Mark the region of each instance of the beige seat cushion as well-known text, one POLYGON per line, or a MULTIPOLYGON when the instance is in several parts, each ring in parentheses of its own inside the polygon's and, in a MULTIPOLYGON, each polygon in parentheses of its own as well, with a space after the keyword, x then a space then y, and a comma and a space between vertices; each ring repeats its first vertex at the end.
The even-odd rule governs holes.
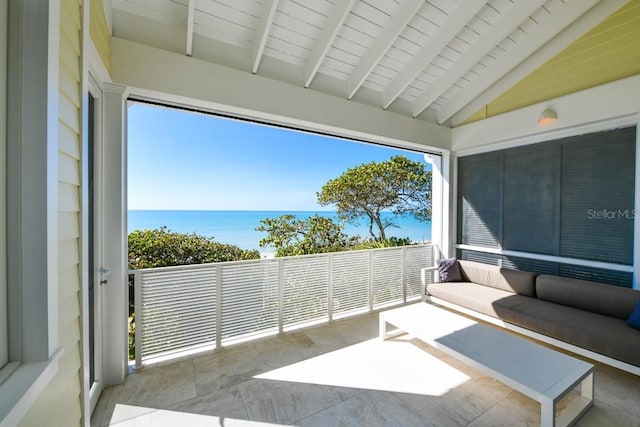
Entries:
POLYGON ((620 319, 627 320, 640 300, 640 291, 622 287, 577 279, 547 275, 539 275, 536 280, 536 293, 538 299, 584 310, 620 319))
POLYGON ((535 283, 536 273, 514 270, 471 261, 460 260, 459 263, 461 272, 465 280, 479 284, 523 295, 535 297, 535 283))
POLYGON ((625 320, 586 311, 532 298, 527 298, 515 307, 501 306, 498 310, 502 319, 511 323, 607 356, 635 365, 640 367, 640 331, 628 326, 625 320))
POLYGON ((431 295, 464 307, 493 317, 500 318, 504 307, 515 307, 520 304, 522 299, 530 299, 529 297, 518 295, 512 292, 468 282, 448 282, 446 283, 435 283, 427 285, 427 292, 431 295))

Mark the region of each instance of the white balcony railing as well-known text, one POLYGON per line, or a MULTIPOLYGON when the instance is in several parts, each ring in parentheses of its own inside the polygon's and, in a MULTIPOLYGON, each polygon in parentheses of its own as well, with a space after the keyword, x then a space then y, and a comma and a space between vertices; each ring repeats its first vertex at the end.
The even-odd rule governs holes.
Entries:
POLYGON ((135 350, 136 366, 140 366, 150 359, 173 355, 180 352, 214 349, 233 342, 246 340, 375 310, 420 299, 421 268, 433 265, 433 252, 430 244, 258 260, 133 270, 135 286, 135 309, 136 315, 135 350))

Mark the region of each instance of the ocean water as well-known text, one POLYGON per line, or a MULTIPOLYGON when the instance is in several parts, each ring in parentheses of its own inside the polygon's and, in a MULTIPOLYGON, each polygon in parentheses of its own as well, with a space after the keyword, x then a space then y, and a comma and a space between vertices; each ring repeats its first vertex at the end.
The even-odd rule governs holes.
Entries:
MULTIPOLYGON (((214 211, 158 210, 128 210, 128 233, 138 229, 155 229, 165 226, 172 231, 183 233, 194 233, 215 238, 218 242, 236 245, 243 249, 254 249, 263 252, 273 252, 272 248, 261 248, 258 243, 267 234, 254 230, 260 225, 260 220, 269 217, 274 218, 288 213, 293 214, 300 218, 307 218, 317 213, 324 216, 328 216, 337 221, 336 213, 327 211, 319 212, 303 211, 214 211)), ((431 223, 419 221, 411 217, 395 219, 396 227, 391 227, 386 230, 387 237, 394 236, 401 238, 407 237, 414 241, 425 241, 431 239, 431 223)), ((358 226, 347 224, 344 230, 346 234, 355 236, 368 237, 368 224, 363 220, 358 226)))

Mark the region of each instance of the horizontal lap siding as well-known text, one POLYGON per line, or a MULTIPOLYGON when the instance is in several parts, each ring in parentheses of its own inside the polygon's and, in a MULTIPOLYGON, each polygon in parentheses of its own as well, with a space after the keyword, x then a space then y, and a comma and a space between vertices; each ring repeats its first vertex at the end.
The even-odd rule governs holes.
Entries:
POLYGON ((59 345, 64 351, 61 357, 57 374, 27 413, 22 422, 24 426, 44 425, 49 426, 80 426, 82 416, 81 403, 81 386, 80 315, 81 309, 80 298, 81 292, 80 272, 81 246, 80 236, 81 136, 81 56, 81 24, 82 8, 79 0, 62 0, 60 10, 60 45, 58 110, 58 199, 58 309, 59 345))

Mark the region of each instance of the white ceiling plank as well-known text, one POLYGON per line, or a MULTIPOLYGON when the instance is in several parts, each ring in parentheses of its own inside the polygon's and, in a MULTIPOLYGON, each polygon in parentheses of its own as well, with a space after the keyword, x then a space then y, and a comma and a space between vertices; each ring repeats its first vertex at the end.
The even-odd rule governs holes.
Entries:
POLYGON ((452 116, 451 122, 454 126, 458 126, 478 110, 505 92, 510 88, 571 44, 575 40, 594 27, 625 4, 628 0, 602 0, 576 20, 558 35, 519 64, 494 84, 452 116))
POLYGON ((187 19, 187 23, 186 46, 186 53, 188 56, 192 56, 193 40, 194 26, 195 4, 195 0, 188 0, 187 19))
POLYGON ((135 3, 125 0, 113 0, 113 8, 135 15, 139 15, 155 21, 172 25, 181 25, 184 21, 184 12, 181 10, 179 14, 176 9, 182 9, 182 5, 174 3, 162 4, 157 3, 145 4, 135 3))
POLYGON ((464 4, 460 4, 456 10, 449 16, 443 25, 429 41, 414 56, 410 63, 404 68, 385 90, 382 96, 382 108, 387 108, 409 85, 452 39, 473 17, 482 7, 486 5, 486 0, 467 0, 464 4))
POLYGON ((351 99, 394 41, 399 35, 421 7, 424 3, 424 0, 406 0, 398 6, 398 11, 385 26, 382 32, 377 38, 372 46, 368 49, 367 53, 347 81, 347 98, 351 99))
POLYGON ((424 110, 472 67, 477 63, 526 19, 544 4, 546 0, 527 0, 511 7, 477 42, 473 44, 467 52, 450 68, 445 71, 440 78, 418 97, 414 102, 412 108, 414 117, 418 116, 424 110))
POLYGON ((311 53, 309 58, 306 63, 304 69, 304 87, 309 87, 323 60, 330 48, 333 41, 348 15, 356 0, 346 0, 337 2, 331 15, 322 30, 311 53))
POLYGON ((263 9, 258 28, 256 31, 256 38, 252 50, 252 73, 256 73, 259 67, 260 63, 273 21, 274 16, 278 6, 279 0, 264 0, 263 9))
POLYGON ((565 5, 564 9, 548 18, 544 25, 539 26, 536 31, 523 40, 511 51, 493 63, 483 72, 481 76, 475 79, 456 97, 440 109, 438 113, 438 122, 442 123, 451 117, 471 101, 500 79, 511 70, 576 20, 597 3, 597 0, 584 0, 565 5))

